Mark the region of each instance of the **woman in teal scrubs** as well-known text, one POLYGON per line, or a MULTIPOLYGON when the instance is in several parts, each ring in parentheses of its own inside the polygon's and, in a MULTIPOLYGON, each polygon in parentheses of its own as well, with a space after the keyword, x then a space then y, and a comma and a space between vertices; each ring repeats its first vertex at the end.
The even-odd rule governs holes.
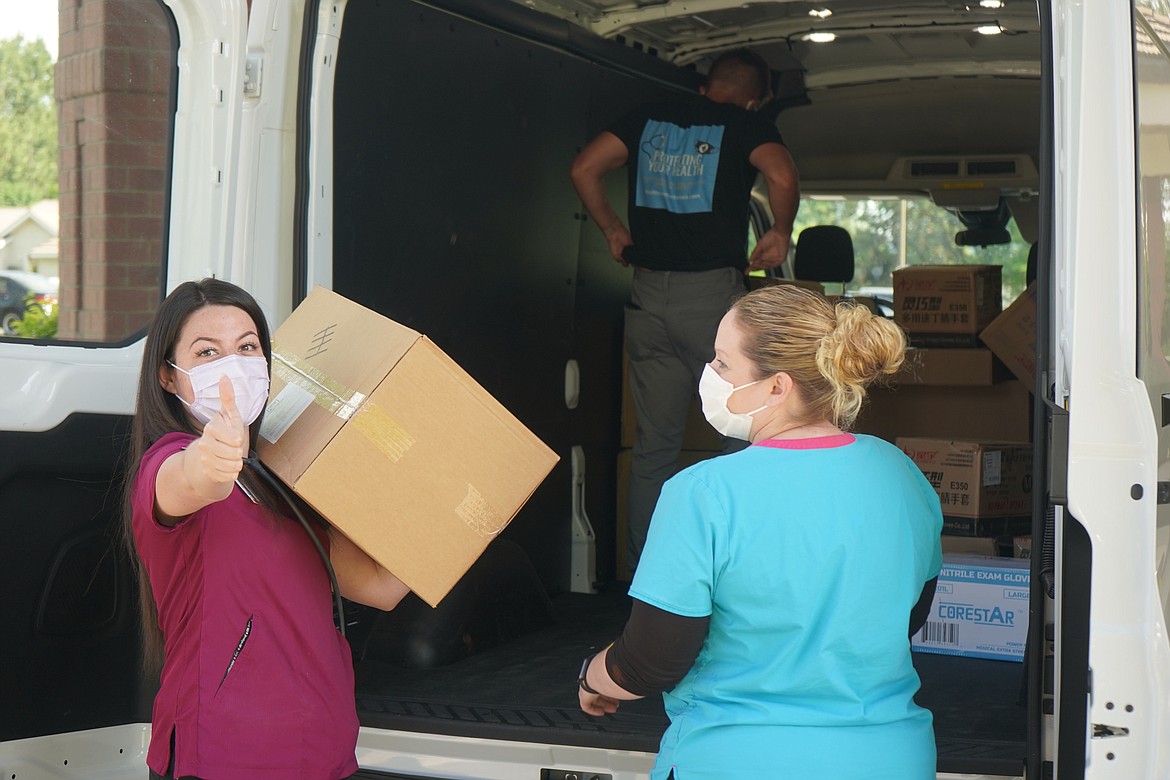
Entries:
POLYGON ((651 779, 702 780, 737 777, 932 780, 936 776, 932 715, 912 701, 920 683, 911 661, 909 638, 926 618, 941 563, 941 513, 936 493, 912 461, 888 441, 849 432, 870 383, 899 370, 906 342, 896 325, 848 303, 836 304, 793 285, 763 288, 742 297, 722 320, 700 387, 705 416, 722 433, 746 439, 754 446, 689 467, 665 484, 652 519, 647 545, 632 582, 632 615, 621 638, 583 664, 579 678, 581 708, 593 716, 615 711, 619 702, 662 691, 671 723, 663 737, 651 779))

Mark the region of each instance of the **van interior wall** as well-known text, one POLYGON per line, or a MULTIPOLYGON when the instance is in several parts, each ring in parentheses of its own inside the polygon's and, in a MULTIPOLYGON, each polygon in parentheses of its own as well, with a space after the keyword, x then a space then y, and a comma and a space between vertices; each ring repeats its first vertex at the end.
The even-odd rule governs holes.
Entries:
POLYGON ((124 452, 128 418, 76 414, 48 433, 0 432, 0 450, 7 454, 0 466, 0 514, 4 536, 0 546, 0 621, 4 634, 0 646, 0 741, 148 720, 150 694, 140 682, 136 586, 120 546, 121 485, 119 456, 124 452))
MULTIPOLYGON (((570 576, 570 447, 581 444, 586 454, 586 505, 597 534, 599 576, 614 574, 615 462, 619 436, 622 316, 631 274, 612 260, 598 230, 587 220, 567 175, 572 159, 590 137, 640 101, 667 96, 669 89, 428 6, 405 3, 352 3, 346 10, 338 58, 334 111, 334 290, 429 336, 563 458, 504 534, 526 550, 550 592, 567 589, 570 576), (565 363, 572 358, 581 364, 581 398, 576 409, 565 407, 565 363)), ((624 212, 624 176, 614 175, 609 183, 614 205, 624 212)))

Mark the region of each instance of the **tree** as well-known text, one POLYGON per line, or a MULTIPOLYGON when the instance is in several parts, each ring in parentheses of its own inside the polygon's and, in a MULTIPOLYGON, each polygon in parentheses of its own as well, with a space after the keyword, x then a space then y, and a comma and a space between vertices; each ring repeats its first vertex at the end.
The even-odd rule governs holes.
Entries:
POLYGON ((24 316, 15 323, 14 335, 25 338, 51 339, 57 337, 58 325, 58 303, 40 304, 33 300, 34 296, 30 294, 25 303, 26 307, 24 316))
POLYGON ((25 206, 42 199, 57 197, 57 121, 54 97, 53 66, 49 52, 43 40, 27 41, 21 35, 0 41, 0 206, 25 206))

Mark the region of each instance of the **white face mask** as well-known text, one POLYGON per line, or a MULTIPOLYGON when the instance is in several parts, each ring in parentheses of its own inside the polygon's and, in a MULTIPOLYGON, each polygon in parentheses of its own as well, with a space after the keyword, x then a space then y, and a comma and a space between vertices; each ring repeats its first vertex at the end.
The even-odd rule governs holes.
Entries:
POLYGON ((757 384, 761 379, 736 387, 718 375, 711 365, 706 364, 699 383, 699 392, 704 416, 716 431, 726 436, 749 441, 753 415, 765 409, 766 405, 748 413, 732 413, 727 406, 730 396, 738 390, 757 384))
POLYGON ((232 383, 235 394, 235 403, 245 424, 249 425, 257 419, 268 400, 269 380, 267 361, 262 357, 249 357, 233 354, 199 365, 188 371, 170 362, 171 366, 189 376, 195 400, 189 403, 176 394, 198 420, 206 425, 220 409, 219 381, 222 376, 228 376, 232 383))

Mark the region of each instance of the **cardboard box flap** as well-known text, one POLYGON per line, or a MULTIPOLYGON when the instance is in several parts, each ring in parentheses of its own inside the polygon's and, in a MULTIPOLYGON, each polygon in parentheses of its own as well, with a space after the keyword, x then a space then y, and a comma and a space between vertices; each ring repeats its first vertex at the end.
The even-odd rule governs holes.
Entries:
POLYGON ((274 355, 288 355, 309 366, 336 384, 368 394, 423 334, 358 305, 325 288, 316 287, 279 328, 277 342, 273 347, 274 355), (352 349, 355 344, 361 345, 362 360, 353 360, 352 349), (335 349, 335 344, 347 344, 347 349, 335 349))
POLYGON ((1037 330, 1037 286, 1034 281, 1002 314, 991 322, 980 334, 980 339, 1030 390, 1035 386, 1036 366, 1035 342, 1037 330))
POLYGON ((267 465, 286 482, 294 486, 315 456, 355 412, 422 334, 357 305, 323 287, 317 287, 280 327, 273 345, 272 378, 269 404, 261 430, 260 451, 267 465), (349 351, 335 348, 335 343, 363 345, 363 360, 355 361, 349 351), (264 446, 286 437, 286 445, 278 450, 264 446), (302 416, 306 422, 294 426, 302 416))
POLYGON ((327 447, 347 453, 345 458, 318 458, 302 476, 297 488, 314 498, 314 507, 342 529, 351 540, 393 572, 428 604, 436 605, 455 583, 449 572, 467 570, 493 538, 501 532, 559 459, 556 455, 425 336, 410 349, 327 447), (374 522, 354 521, 372 506, 397 506, 374 522), (345 485, 363 484, 360 497, 345 485), (421 548, 432 551, 430 558, 416 555, 421 548), (459 442, 459 449, 451 450, 452 436, 459 442))

